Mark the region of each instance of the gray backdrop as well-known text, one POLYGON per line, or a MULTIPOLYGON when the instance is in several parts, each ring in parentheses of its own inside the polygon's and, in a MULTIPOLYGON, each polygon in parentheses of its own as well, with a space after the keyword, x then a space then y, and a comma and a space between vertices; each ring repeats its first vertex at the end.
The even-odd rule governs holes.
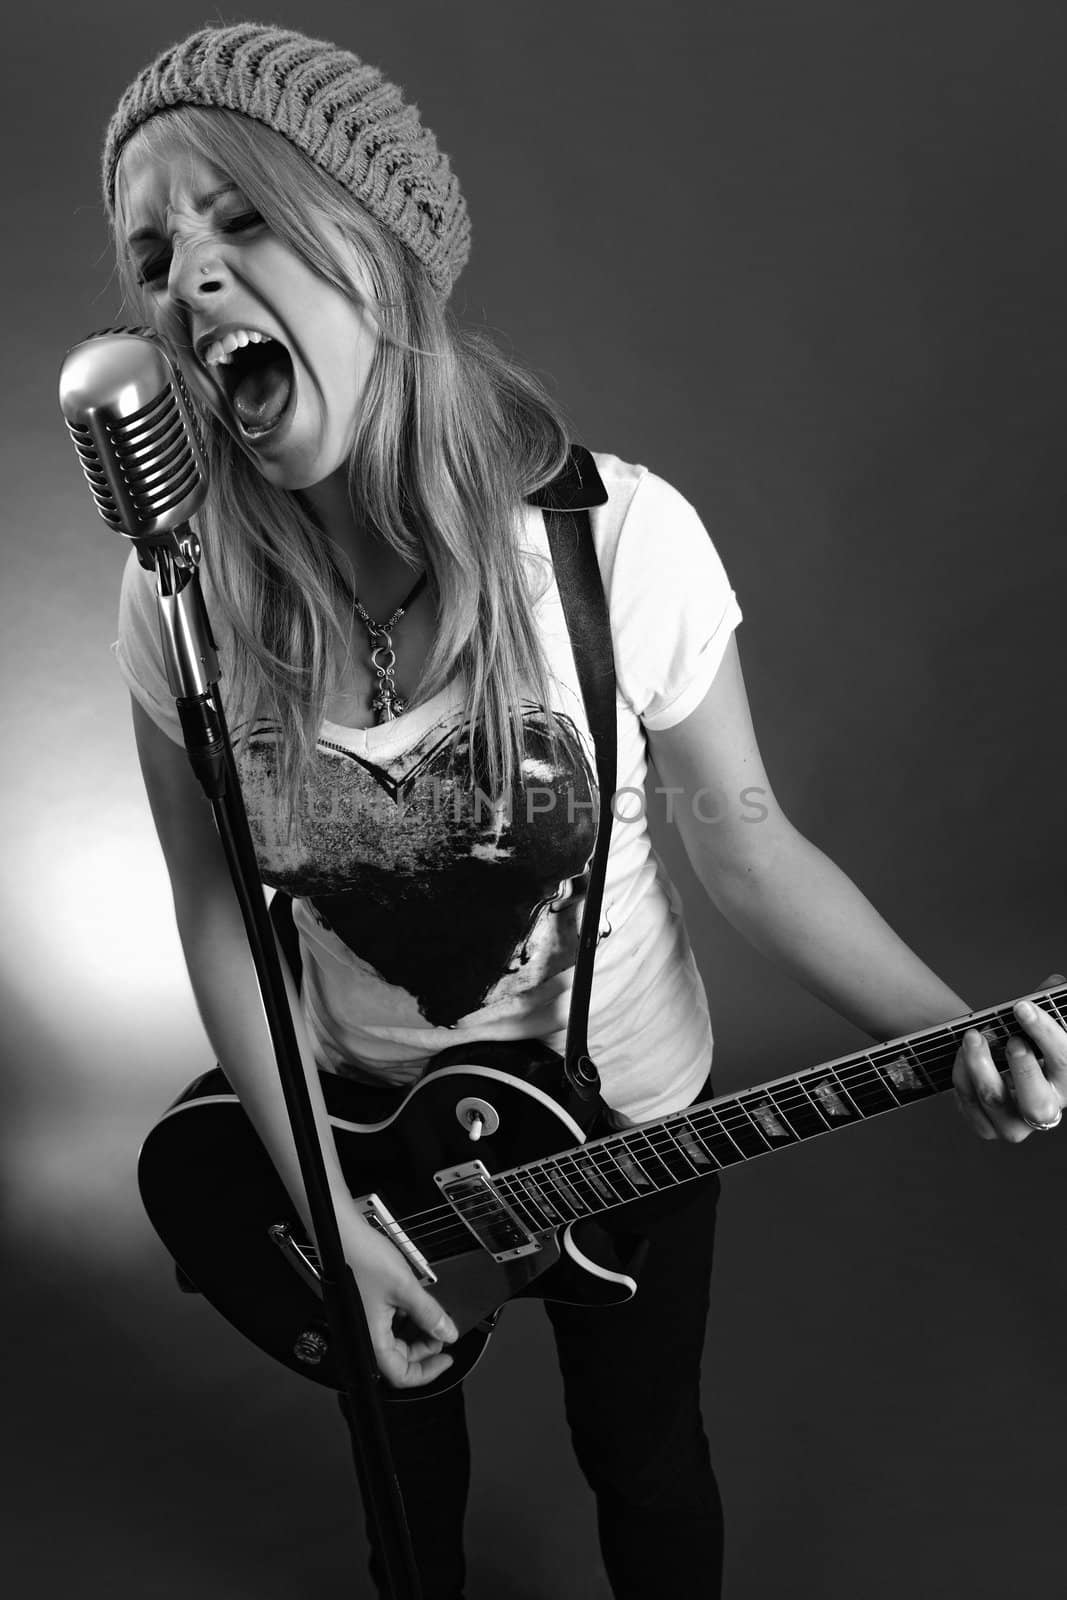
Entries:
MULTIPOLYGON (((767 766, 790 816, 856 879, 902 935, 977 1008, 1028 990, 1065 963, 1062 706, 1065 41, 1062 7, 1037 0, 818 0, 634 4, 279 0, 211 17, 279 20, 347 43, 403 84, 454 160, 474 214, 474 254, 455 295, 459 313, 494 330, 549 381, 588 446, 648 464, 694 500, 716 541, 744 606, 741 653, 767 766)), ((345 1439, 328 1398, 270 1363, 203 1305, 177 1296, 132 1184, 137 1141, 171 1097, 211 1060, 190 999, 130 736, 126 694, 109 655, 124 546, 93 513, 55 404, 62 352, 118 311, 96 178, 100 131, 117 94, 144 60, 206 19, 201 5, 98 2, 90 7, 30 6, 5 28, 4 696, 6 716, 3 1138, 7 1207, 5 1563, 30 1593, 272 1600, 368 1594, 345 1439)), ((1015 1149, 978 1142, 945 1099, 727 1178, 705 1397, 729 1519, 729 1600, 790 1593, 840 1600, 1046 1592, 1061 1563, 1066 1308, 1061 1241, 1066 1133, 1015 1149)), ((513 1307, 469 1391, 478 1465, 470 1521, 474 1600, 603 1597, 589 1500, 570 1456, 542 1313, 513 1307)), ((715 916, 666 837, 712 1002, 720 1090, 780 1074, 864 1043, 853 1029, 768 967, 715 916)), ((642 1403, 640 1373, 619 1404, 642 1403)))

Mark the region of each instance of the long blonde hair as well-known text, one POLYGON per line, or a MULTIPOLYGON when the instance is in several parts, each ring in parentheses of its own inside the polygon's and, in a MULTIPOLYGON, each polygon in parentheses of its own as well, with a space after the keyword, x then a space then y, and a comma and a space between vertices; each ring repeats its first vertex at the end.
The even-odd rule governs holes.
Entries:
MULTIPOLYGON (((235 112, 181 106, 149 119, 132 138, 161 156, 184 147, 223 170, 276 235, 321 277, 358 303, 368 303, 380 329, 347 470, 354 511, 410 566, 424 565, 438 619, 435 640, 411 706, 429 699, 457 674, 466 685, 465 721, 481 735, 469 740, 471 779, 507 796, 517 776, 521 703, 532 695, 546 708, 548 669, 532 616, 534 596, 516 536, 524 497, 550 482, 564 466, 570 445, 569 425, 535 377, 509 358, 486 335, 461 325, 437 296, 415 255, 283 137, 235 112), (323 223, 338 227, 366 267, 375 295, 369 303, 323 223)), ((339 578, 322 533, 297 495, 267 483, 221 424, 193 395, 207 444, 211 488, 199 521, 204 560, 235 644, 227 704, 240 706, 249 730, 264 717, 278 728, 280 750, 278 801, 291 837, 325 711, 337 684, 336 646, 345 642, 338 614, 339 578)), ((120 165, 115 224, 117 270, 127 304, 140 322, 156 322, 125 245, 125 198, 120 165)), ((188 341, 160 326, 181 359, 189 356, 188 341)))

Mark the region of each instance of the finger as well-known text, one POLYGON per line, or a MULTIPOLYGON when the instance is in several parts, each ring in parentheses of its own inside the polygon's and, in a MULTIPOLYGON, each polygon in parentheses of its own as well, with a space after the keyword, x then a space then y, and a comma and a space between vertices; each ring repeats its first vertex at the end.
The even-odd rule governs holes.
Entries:
POLYGON ((1054 1121, 1061 1108, 1061 1099, 1050 1083, 1028 1042, 1015 1034, 1007 1040, 1006 1049, 1015 1096, 1017 1114, 1022 1119, 1029 1118, 1036 1122, 1054 1121))
POLYGON ((1038 986, 1039 989, 1047 989, 1062 985, 1067 982, 1067 977, 1060 973, 1052 973, 1041 982, 1038 986))
POLYGON ((454 1342, 458 1337, 458 1329, 440 1303, 413 1281, 411 1287, 405 1286, 402 1296, 398 1296, 398 1308, 424 1335, 441 1342, 454 1342))
POLYGON ((964 1044, 958 1052, 953 1066, 952 1077, 954 1096, 957 1107, 969 1127, 983 1139, 993 1139, 997 1137, 996 1131, 984 1113, 978 1100, 977 1087, 971 1074, 969 1060, 974 1046, 968 1042, 965 1034, 964 1044))
POLYGON ((394 1332, 392 1308, 385 1306, 371 1330, 376 1359, 383 1376, 396 1387, 412 1387, 431 1382, 452 1364, 452 1357, 441 1353, 440 1342, 405 1338, 394 1332))
POLYGON ((379 1364, 386 1377, 397 1387, 415 1387, 432 1382, 453 1364, 453 1357, 444 1353, 415 1359, 403 1341, 396 1341, 392 1349, 379 1355, 379 1364))
POLYGON ((453 1365, 453 1358, 445 1354, 419 1361, 411 1361, 401 1349, 377 1353, 379 1368, 388 1382, 398 1388, 409 1388, 421 1386, 432 1382, 453 1365))
POLYGON ((1049 1011, 1029 1000, 1020 1000, 1015 1003, 1012 1009, 1016 1018, 1032 1041, 1043 1060, 1045 1076, 1067 1095, 1067 1033, 1056 1018, 1049 1011))
MULTIPOLYGON (((976 1107, 996 1137, 1016 1142, 1030 1131, 1013 1112, 1008 1091, 993 1060, 988 1039, 976 1029, 967 1029, 959 1057, 963 1098, 978 1102, 976 1107)), ((957 1092, 962 1092, 958 1083, 957 1092)))

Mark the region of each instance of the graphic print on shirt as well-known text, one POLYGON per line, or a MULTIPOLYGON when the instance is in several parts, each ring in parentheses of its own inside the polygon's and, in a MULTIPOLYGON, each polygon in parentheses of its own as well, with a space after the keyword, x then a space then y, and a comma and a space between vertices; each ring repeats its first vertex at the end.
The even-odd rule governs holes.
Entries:
MULTIPOLYGON (((263 882, 309 902, 320 922, 382 980, 409 993, 430 1025, 448 1026, 493 1000, 528 990, 574 964, 589 862, 595 842, 598 795, 594 770, 572 720, 557 711, 558 747, 554 758, 542 707, 522 707, 523 758, 507 803, 493 804, 485 777, 472 786, 469 774, 469 736, 460 710, 435 721, 409 750, 382 764, 321 740, 300 813, 300 838, 295 845, 285 842, 271 797, 276 743, 270 727, 259 726, 240 750, 237 763, 263 882)), ((475 736, 475 773, 486 772, 475 736)))

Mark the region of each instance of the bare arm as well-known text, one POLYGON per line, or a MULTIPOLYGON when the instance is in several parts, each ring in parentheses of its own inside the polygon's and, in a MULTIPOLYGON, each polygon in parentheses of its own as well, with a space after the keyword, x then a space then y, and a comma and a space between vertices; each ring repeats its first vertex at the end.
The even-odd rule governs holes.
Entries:
POLYGON ((966 1014, 970 1007, 932 972, 898 937, 852 881, 785 817, 774 795, 756 742, 735 641, 731 643, 710 690, 693 713, 672 729, 648 733, 649 753, 664 787, 675 792, 672 809, 695 872, 720 911, 756 947, 808 989, 879 1040, 966 1014))
MULTIPOLYGON (((733 642, 702 705, 673 729, 647 734, 652 760, 666 789, 692 865, 717 907, 754 946, 792 974, 800 983, 878 1039, 887 1039, 964 1015, 971 1009, 904 944, 845 874, 792 826, 780 809, 763 766, 752 724, 736 646, 733 642)), ((970 1028, 955 1061, 953 1080, 964 1115, 980 1136, 1020 1143, 1036 1126, 1055 1127, 1067 1100, 1067 1032, 1040 1006, 1014 1012, 1025 1032, 1007 1041, 1012 1093, 1006 1091, 983 1034, 970 1028), (1033 1042, 1045 1058, 1038 1063, 1033 1042)))
MULTIPOLYGON (((258 1133, 307 1227, 311 1228, 307 1202, 257 980, 240 911, 210 807, 182 748, 169 739, 133 700, 134 727, 145 786, 171 880, 177 924, 195 998, 208 1038, 228 1079, 258 1133)), ((343 1243, 361 1289, 380 1366, 392 1382, 403 1385, 429 1382, 451 1362, 440 1353, 440 1338, 408 1345, 392 1334, 392 1312, 403 1309, 429 1334, 442 1323, 443 1310, 417 1282, 399 1253, 362 1219, 352 1200, 340 1165, 295 986, 283 954, 278 951, 343 1243)))

